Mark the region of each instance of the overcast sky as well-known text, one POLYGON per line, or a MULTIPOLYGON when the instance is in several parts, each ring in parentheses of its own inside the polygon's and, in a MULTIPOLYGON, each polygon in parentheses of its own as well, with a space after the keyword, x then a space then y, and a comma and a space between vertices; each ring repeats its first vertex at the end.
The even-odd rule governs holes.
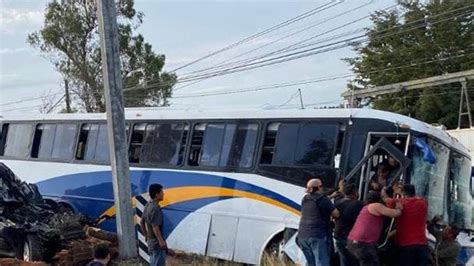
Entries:
MULTIPOLYGON (((142 1, 136 0, 136 9, 145 13, 144 22, 138 30, 153 47, 155 52, 167 55, 165 70, 171 70, 207 54, 266 29, 321 5, 328 3, 331 0, 303 1, 271 1, 267 0, 245 1, 179 1, 142 1)), ((253 88, 302 80, 315 79, 350 73, 349 66, 340 59, 356 55, 349 47, 288 62, 213 78, 179 89, 187 83, 177 85, 171 104, 181 108, 200 106, 243 106, 262 107, 269 106, 286 108, 299 105, 297 90, 301 89, 304 103, 308 105, 320 103, 335 105, 342 101, 340 94, 350 78, 345 78, 268 90, 252 91, 253 88), (215 96, 183 98, 185 96, 229 91, 250 90, 250 92, 215 96)), ((61 98, 62 86, 61 79, 48 59, 43 57, 25 42, 27 34, 39 29, 42 25, 44 9, 49 1, 42 0, 1 0, 0 13, 0 113, 25 112, 38 112, 43 100, 37 98, 43 95, 58 94, 56 99, 61 98)), ((305 28, 302 32, 238 58, 243 59, 271 52, 365 16, 374 11, 394 5, 394 1, 346 0, 317 14, 265 35, 245 44, 177 71, 178 76, 182 77, 190 72, 206 68, 305 28), (346 11, 352 11, 336 19, 329 19, 346 11)), ((369 26, 371 20, 365 19, 329 33, 313 41, 319 40, 369 26)))

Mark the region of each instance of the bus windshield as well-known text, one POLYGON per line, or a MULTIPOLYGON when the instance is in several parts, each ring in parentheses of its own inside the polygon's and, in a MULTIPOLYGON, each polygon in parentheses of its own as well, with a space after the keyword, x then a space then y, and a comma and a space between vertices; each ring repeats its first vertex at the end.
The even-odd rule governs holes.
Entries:
POLYGON ((428 144, 436 159, 436 163, 431 163, 425 160, 422 151, 413 146, 410 152, 412 163, 410 168, 409 175, 411 178, 411 183, 414 184, 418 195, 424 196, 428 201, 429 206, 428 215, 428 220, 435 216, 439 216, 444 223, 452 223, 461 228, 470 228, 472 216, 471 203, 471 198, 469 194, 469 177, 470 165, 468 162, 468 158, 451 151, 448 147, 432 139, 427 139, 426 143, 428 144))

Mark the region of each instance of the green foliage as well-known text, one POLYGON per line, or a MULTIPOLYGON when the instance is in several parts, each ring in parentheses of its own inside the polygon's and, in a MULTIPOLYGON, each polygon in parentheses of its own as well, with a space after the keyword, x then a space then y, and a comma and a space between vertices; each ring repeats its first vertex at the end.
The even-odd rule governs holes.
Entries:
MULTIPOLYGON (((403 6, 402 11, 378 11, 371 16, 373 24, 367 31, 369 38, 367 43, 354 44, 353 48, 358 52, 358 57, 345 59, 352 67, 356 75, 355 83, 358 88, 363 88, 369 86, 378 86, 434 76, 466 70, 474 69, 474 27, 473 23, 474 15, 474 1, 444 1, 440 4, 432 3, 422 5, 416 1, 412 4, 403 6)), ((409 115, 430 123, 441 123, 450 128, 456 127, 460 95, 460 83, 453 84, 417 91, 403 92, 368 100, 369 104, 374 108, 409 115)), ((471 103, 474 99, 474 92, 471 84, 467 84, 471 94, 471 103)))
MULTIPOLYGON (((45 11, 44 25, 41 29, 28 35, 27 41, 34 47, 38 48, 42 53, 54 63, 57 69, 69 82, 71 90, 81 106, 88 112, 105 112, 105 99, 103 95, 102 68, 97 14, 95 1, 67 0, 62 3, 51 1, 45 11)), ((143 22, 143 13, 134 10, 134 0, 118 0, 117 5, 117 16, 119 31, 119 39, 122 79, 125 88, 157 83, 161 84, 150 89, 125 91, 125 106, 152 106, 165 105, 172 92, 172 88, 176 82, 176 75, 168 73, 162 71, 165 61, 165 55, 155 54, 151 45, 145 42, 144 37, 140 34, 134 34, 135 29, 143 22)))

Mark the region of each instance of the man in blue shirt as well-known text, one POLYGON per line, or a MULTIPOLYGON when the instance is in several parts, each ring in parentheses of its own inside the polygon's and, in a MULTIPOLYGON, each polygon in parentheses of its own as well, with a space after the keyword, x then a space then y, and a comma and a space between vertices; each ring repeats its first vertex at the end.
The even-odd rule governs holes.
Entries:
POLYGON ((322 184, 321 180, 316 178, 308 181, 306 190, 307 194, 303 198, 301 206, 301 218, 298 233, 298 244, 304 254, 308 264, 308 266, 325 266, 330 264, 330 246, 331 240, 330 217, 336 218, 339 217, 339 213, 332 203, 322 192, 322 184))

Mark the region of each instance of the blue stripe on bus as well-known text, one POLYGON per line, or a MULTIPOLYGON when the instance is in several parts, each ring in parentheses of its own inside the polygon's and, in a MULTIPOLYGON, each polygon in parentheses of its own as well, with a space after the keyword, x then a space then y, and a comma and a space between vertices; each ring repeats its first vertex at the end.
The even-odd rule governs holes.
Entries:
MULTIPOLYGON (((47 197, 52 196, 57 198, 57 196, 72 204, 77 211, 88 215, 95 218, 101 215, 104 211, 112 206, 113 198, 112 180, 110 171, 93 172, 73 174, 56 177, 37 183, 40 192, 47 197), (100 201, 86 198, 101 198, 108 201, 100 201)), ((149 184, 154 183, 158 183, 162 184, 164 188, 170 188, 186 186, 211 186, 235 189, 262 195, 280 202, 300 211, 300 205, 293 201, 279 194, 264 188, 255 185, 221 176, 208 174, 188 172, 179 172, 163 170, 132 170, 130 173, 132 196, 136 196, 147 192, 149 184)), ((171 211, 183 208, 186 213, 192 212, 206 205, 226 198, 217 197, 200 199, 174 204, 165 209, 171 211)), ((177 213, 170 215, 172 229, 186 216, 182 213, 177 213)), ((100 226, 104 229, 109 230, 115 230, 115 221, 109 221, 100 226)))

